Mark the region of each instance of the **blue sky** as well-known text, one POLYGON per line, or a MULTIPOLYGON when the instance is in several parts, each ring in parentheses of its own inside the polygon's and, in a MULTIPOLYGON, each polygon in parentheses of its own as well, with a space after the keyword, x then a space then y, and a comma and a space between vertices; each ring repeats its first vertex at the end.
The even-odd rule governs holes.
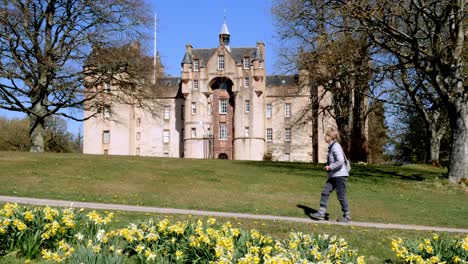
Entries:
POLYGON ((218 36, 224 17, 224 10, 226 10, 226 20, 231 36, 231 47, 254 47, 257 41, 263 41, 266 45, 266 67, 268 74, 274 73, 275 53, 276 46, 274 36, 275 31, 271 14, 271 0, 229 0, 204 0, 196 1, 176 0, 168 1, 153 1, 153 8, 158 14, 157 48, 160 53, 163 65, 165 65, 167 73, 176 76, 180 76, 180 66, 185 50, 185 44, 189 43, 195 48, 212 48, 218 46, 218 36))
MULTIPOLYGON (((218 35, 226 13, 226 20, 231 36, 231 47, 254 47, 257 41, 262 41, 266 44, 265 57, 265 64, 268 75, 282 73, 276 65, 278 45, 275 36, 275 31, 271 8, 272 1, 268 0, 201 0, 197 1, 177 0, 148 1, 148 9, 157 13, 158 20, 157 45, 166 74, 173 76, 180 76, 180 66, 185 50, 185 46, 188 42, 195 48, 213 48, 218 46, 218 35)), ((83 131, 81 122, 68 121, 68 130, 74 134, 83 131)), ((153 40, 144 41, 142 46, 147 54, 153 56, 153 40)), ((0 109, 0 116, 15 117, 24 117, 23 114, 11 112, 0 109)), ((150 31, 151 38, 154 35, 150 31)))

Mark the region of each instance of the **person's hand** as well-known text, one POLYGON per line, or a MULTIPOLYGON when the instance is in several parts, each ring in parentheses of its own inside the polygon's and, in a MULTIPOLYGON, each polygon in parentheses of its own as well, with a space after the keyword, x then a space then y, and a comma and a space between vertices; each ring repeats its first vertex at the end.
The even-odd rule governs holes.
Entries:
POLYGON ((330 166, 325 166, 325 170, 328 171, 330 170, 330 166))

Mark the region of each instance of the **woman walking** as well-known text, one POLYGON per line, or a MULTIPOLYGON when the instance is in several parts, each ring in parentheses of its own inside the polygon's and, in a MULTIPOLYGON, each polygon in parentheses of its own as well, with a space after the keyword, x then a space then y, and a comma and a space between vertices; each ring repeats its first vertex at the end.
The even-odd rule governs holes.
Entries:
POLYGON ((327 163, 324 170, 328 171, 328 178, 321 195, 319 211, 310 215, 310 217, 316 220, 324 220, 327 208, 327 206, 330 194, 336 189, 338 199, 341 205, 343 217, 336 221, 345 223, 351 221, 346 189, 349 174, 348 170, 347 161, 342 147, 339 142, 340 140, 338 131, 334 128, 329 128, 325 134, 325 141, 329 144, 328 148, 327 163))

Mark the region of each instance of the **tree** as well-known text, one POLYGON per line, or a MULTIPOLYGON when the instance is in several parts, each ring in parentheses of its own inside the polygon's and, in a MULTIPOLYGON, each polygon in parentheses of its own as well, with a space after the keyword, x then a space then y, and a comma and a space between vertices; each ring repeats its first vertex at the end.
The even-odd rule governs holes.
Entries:
POLYGON ((465 25, 467 14, 465 7, 466 0, 430 0, 426 1, 414 0, 394 1, 390 0, 374 1, 359 1, 333 0, 334 7, 343 11, 360 22, 358 27, 352 28, 366 33, 375 45, 390 53, 400 62, 415 70, 420 76, 429 81, 443 103, 443 107, 447 109, 451 131, 451 146, 449 166, 449 180, 455 183, 468 180, 468 117, 468 91, 465 82, 464 58, 466 51, 465 39, 468 35, 468 31, 465 25))
POLYGON ((45 128, 46 118, 56 115, 82 121, 98 114, 103 108, 103 101, 95 99, 101 97, 105 90, 92 88, 109 81, 119 82, 113 95, 119 95, 112 100, 120 100, 126 103, 143 103, 144 95, 139 94, 142 89, 128 89, 140 85, 134 80, 140 80, 140 72, 128 70, 135 60, 129 60, 126 53, 99 60, 98 50, 112 50, 113 43, 131 42, 136 37, 140 37, 142 28, 151 20, 142 0, 0 0, 0 107, 7 110, 25 113, 30 121, 29 133, 31 144, 30 151, 41 152, 45 150, 45 128), (87 110, 90 115, 82 117, 82 110, 87 110), (122 76, 124 69, 128 71, 122 76))
MULTIPOLYGON (((369 82, 372 76, 369 45, 364 35, 360 32, 342 31, 341 28, 355 23, 349 16, 337 9, 331 9, 327 7, 326 1, 314 0, 277 0, 272 10, 276 20, 276 25, 280 39, 284 41, 285 45, 282 56, 286 66, 298 66, 299 69, 308 71, 314 85, 322 87, 332 95, 332 104, 324 110, 327 116, 332 116, 335 120, 342 139, 342 145, 349 158, 354 161, 367 161, 368 147, 367 143, 366 124, 368 110, 367 94, 369 90, 369 82)), ((310 96, 316 100, 322 100, 314 92, 312 87, 310 96)))
POLYGON ((8 119, 4 117, 0 117, 0 150, 5 151, 27 151, 30 147, 30 143, 28 135, 28 130, 29 124, 28 120, 24 119, 8 119))
POLYGON ((388 141, 387 131, 387 127, 385 121, 385 113, 384 102, 376 100, 371 103, 370 109, 371 108, 374 110, 370 112, 368 119, 368 129, 369 153, 369 162, 374 163, 379 163, 385 161, 384 154, 384 148, 388 141))

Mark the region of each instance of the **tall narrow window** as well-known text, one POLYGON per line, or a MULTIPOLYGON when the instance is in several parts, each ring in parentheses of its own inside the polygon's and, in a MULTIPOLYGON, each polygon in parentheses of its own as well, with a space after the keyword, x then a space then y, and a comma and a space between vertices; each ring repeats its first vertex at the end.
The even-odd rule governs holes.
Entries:
POLYGON ((200 60, 196 59, 194 60, 193 61, 193 70, 195 71, 199 71, 199 61, 200 60))
POLYGON ((141 124, 141 118, 136 118, 136 126, 140 126, 141 124))
POLYGON ((226 140, 227 138, 227 125, 225 123, 221 123, 219 129, 219 139, 222 140, 226 140))
POLYGON ((249 113, 250 111, 251 106, 250 104, 250 100, 245 100, 245 106, 244 104, 245 108, 244 106, 245 110, 245 113, 249 113))
POLYGON ((244 77, 243 81, 244 83, 244 87, 247 88, 250 86, 250 82, 249 77, 244 77))
POLYGON ((246 58, 243 58, 243 68, 245 69, 249 69, 250 67, 250 59, 248 57, 244 57, 246 58))
POLYGON ((263 61, 260 61, 259 64, 259 66, 258 66, 260 69, 263 68, 263 61))
POLYGON ((199 88, 199 81, 197 80, 193 80, 193 90, 198 90, 199 88))
POLYGON ((222 114, 227 114, 227 101, 229 100, 225 99, 220 99, 219 104, 219 113, 222 114))
POLYGON ((285 103, 285 117, 291 117, 291 103, 285 103))
POLYGON ((170 139, 170 131, 166 129, 163 131, 163 143, 169 143, 170 139))
POLYGON ((105 144, 110 144, 110 131, 108 130, 104 130, 102 135, 103 135, 102 139, 102 143, 105 144))
POLYGON ((184 120, 185 110, 185 106, 183 105, 181 105, 181 120, 184 120))
POLYGON ((109 105, 105 105, 107 106, 104 106, 104 118, 106 119, 110 119, 111 114, 111 110, 109 105))
POLYGON ((191 105, 191 111, 192 115, 195 115, 197 113, 196 108, 196 102, 192 102, 191 105))
POLYGON ((169 120, 170 118, 170 106, 164 106, 164 118, 165 120, 169 120))
POLYGON ((266 133, 266 140, 271 142, 273 138, 273 132, 272 128, 267 128, 266 133))
POLYGON ((136 139, 138 142, 141 138, 141 132, 137 132, 136 135, 136 139))
POLYGON ((207 109, 208 114, 211 115, 212 113, 212 106, 210 102, 208 102, 207 109))
POLYGON ((104 83, 104 90, 106 93, 110 93, 111 89, 110 84, 108 83, 104 83))
POLYGON ((191 128, 191 138, 196 138, 197 134, 196 136, 196 128, 191 128))
POLYGON ((272 116, 272 104, 267 104, 266 107, 266 116, 267 118, 271 118, 272 116))
POLYGON ((286 142, 290 142, 291 140, 291 128, 285 128, 285 140, 286 142))
POLYGON ((136 149, 136 155, 140 155, 140 149, 138 146, 136 149))
POLYGON ((224 70, 224 57, 223 55, 219 55, 218 58, 218 70, 224 70))
POLYGON ((245 134, 244 136, 246 137, 250 137, 250 131, 249 127, 245 127, 244 133, 245 131, 244 135, 245 134))

